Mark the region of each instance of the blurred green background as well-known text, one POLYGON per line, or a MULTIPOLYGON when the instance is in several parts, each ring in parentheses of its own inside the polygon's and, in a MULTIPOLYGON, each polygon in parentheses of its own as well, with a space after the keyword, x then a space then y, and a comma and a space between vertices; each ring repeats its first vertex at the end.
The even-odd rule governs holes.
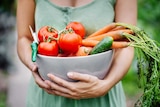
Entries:
MULTIPOLYGON (((159 0, 138 0, 138 21, 137 26, 138 26, 142 29, 144 29, 146 33, 148 33, 151 37, 151 38, 155 39, 155 40, 160 42, 160 4, 159 0)), ((136 63, 137 62, 133 61, 132 65, 129 71, 125 77, 123 78, 122 83, 123 81, 124 90, 126 94, 127 99, 128 107, 133 107, 134 103, 138 100, 138 97, 140 97, 142 92, 142 89, 140 88, 138 88, 138 83, 139 81, 137 76, 136 67, 136 63)), ((0 19, 3 13, 8 14, 11 16, 15 17, 16 15, 16 11, 15 13, 16 7, 16 0, 1 0, 0 3, 0 19)), ((3 90, 2 92, 0 89, 0 107, 6 107, 6 96, 7 92, 3 90)), ((0 68, 0 72, 6 69, 4 68, 0 68)), ((2 57, 0 57, 0 61, 4 62, 4 58, 2 61, 2 57)), ((0 28, 0 31, 3 30, 2 25, 0 28)), ((7 74, 3 75, 6 76, 7 74)), ((1 54, 1 49, 0 52, 1 54)), ((6 62, 7 64, 7 61, 6 62)))

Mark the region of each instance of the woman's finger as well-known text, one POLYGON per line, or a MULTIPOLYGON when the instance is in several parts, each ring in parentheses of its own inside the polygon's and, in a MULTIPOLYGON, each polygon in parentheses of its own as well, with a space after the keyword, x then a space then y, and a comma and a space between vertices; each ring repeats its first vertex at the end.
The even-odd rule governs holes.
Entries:
POLYGON ((49 85, 51 90, 57 91, 61 93, 65 93, 68 94, 72 93, 71 90, 70 90, 65 87, 59 85, 59 84, 46 80, 45 82, 49 85))
POLYGON ((82 97, 78 96, 74 96, 66 93, 63 93, 53 89, 54 90, 49 89, 45 89, 45 91, 49 94, 61 96, 74 99, 80 99, 82 97))
POLYGON ((70 89, 70 87, 72 87, 71 83, 62 79, 58 77, 53 75, 54 74, 49 74, 47 75, 52 81, 60 86, 65 87, 70 89))
POLYGON ((80 99, 81 97, 82 96, 78 96, 65 93, 62 93, 58 91, 54 91, 55 95, 63 96, 68 98, 75 99, 80 99))
POLYGON ((39 87, 49 89, 50 88, 49 85, 47 85, 44 81, 44 79, 43 81, 39 74, 38 69, 38 68, 35 64, 32 69, 32 74, 35 80, 35 81, 39 87))
POLYGON ((89 82, 93 79, 97 79, 97 77, 86 74, 84 74, 76 72, 69 72, 67 75, 68 77, 74 80, 84 81, 85 82, 89 82))

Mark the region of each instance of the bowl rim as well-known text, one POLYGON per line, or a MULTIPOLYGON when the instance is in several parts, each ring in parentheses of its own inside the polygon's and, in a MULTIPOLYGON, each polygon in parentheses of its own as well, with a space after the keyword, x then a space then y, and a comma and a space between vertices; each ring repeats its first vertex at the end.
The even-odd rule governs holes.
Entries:
POLYGON ((95 56, 99 56, 110 52, 112 51, 112 56, 113 58, 114 50, 112 49, 109 50, 101 53, 85 56, 73 56, 63 57, 53 56, 49 56, 38 54, 37 53, 37 57, 47 58, 56 59, 76 59, 87 58, 95 56))

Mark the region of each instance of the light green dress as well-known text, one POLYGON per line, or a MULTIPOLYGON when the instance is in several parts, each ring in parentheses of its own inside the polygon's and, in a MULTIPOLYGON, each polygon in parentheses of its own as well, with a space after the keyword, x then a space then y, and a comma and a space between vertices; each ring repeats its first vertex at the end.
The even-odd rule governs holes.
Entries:
MULTIPOLYGON (((78 7, 65 7, 59 6, 54 4, 48 0, 36 0, 36 10, 35 15, 36 31, 38 31, 41 27, 45 25, 49 25, 54 27, 59 30, 60 30, 64 29, 67 24, 71 21, 77 21, 83 23, 87 31, 87 35, 91 34, 92 33, 106 25, 114 21, 114 6, 116 1, 114 0, 92 0, 92 2, 88 4, 78 7)), ((121 82, 118 83, 104 96, 96 98, 85 99, 77 100, 67 98, 60 96, 50 95, 40 88, 38 86, 35 82, 33 78, 32 76, 31 79, 28 92, 27 103, 26 101, 27 107, 126 107, 126 101, 121 82)))

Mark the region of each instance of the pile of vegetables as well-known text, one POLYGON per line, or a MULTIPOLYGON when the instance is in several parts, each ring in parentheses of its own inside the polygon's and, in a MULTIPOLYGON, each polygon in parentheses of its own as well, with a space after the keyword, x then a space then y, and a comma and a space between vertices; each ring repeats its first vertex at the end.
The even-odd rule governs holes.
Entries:
POLYGON ((54 27, 48 26, 43 26, 38 32, 38 42, 39 40, 38 49, 38 54, 50 56, 57 56, 61 57, 74 56, 85 56, 99 53, 115 48, 123 48, 124 46, 126 47, 128 46, 128 42, 124 41, 123 45, 122 43, 118 42, 118 40, 125 39, 123 40, 127 39, 122 35, 122 32, 125 32, 131 34, 134 32, 132 30, 119 28, 111 29, 113 26, 113 28, 117 25, 113 24, 109 25, 102 29, 86 37, 85 36, 86 31, 85 28, 82 23, 78 22, 70 22, 66 27, 64 30, 60 31, 56 30, 54 27))
POLYGON ((102 28, 90 35, 85 36, 85 31, 86 33, 84 26, 79 22, 70 22, 62 32, 59 32, 54 28, 46 26, 41 28, 38 33, 38 38, 40 42, 38 45, 38 53, 43 55, 54 56, 61 56, 65 57, 70 56, 84 56, 101 53, 111 49, 124 48, 130 46, 135 48, 135 52, 137 59, 138 76, 140 80, 140 86, 144 88, 144 91, 142 96, 140 97, 135 105, 137 107, 158 107, 159 104, 160 106, 160 43, 150 38, 144 31, 139 28, 135 26, 123 23, 112 23, 102 28))

